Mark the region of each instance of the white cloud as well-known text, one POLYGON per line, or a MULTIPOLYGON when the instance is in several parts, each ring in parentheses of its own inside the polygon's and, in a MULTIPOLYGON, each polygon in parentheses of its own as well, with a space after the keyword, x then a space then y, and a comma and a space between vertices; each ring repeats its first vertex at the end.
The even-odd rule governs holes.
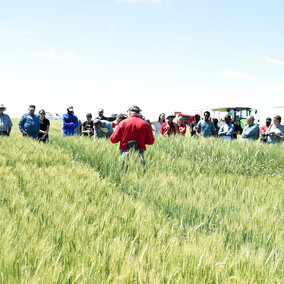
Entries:
POLYGON ((225 69, 223 75, 222 73, 222 77, 227 78, 245 79, 249 79, 249 76, 247 74, 237 71, 235 71, 231 69, 225 69))
POLYGON ((66 57, 76 57, 74 53, 71 51, 66 51, 65 54, 66 57))
POLYGON ((35 38, 36 34, 32 32, 22 30, 18 30, 10 29, 4 26, 0 26, 0 33, 3 33, 9 35, 11 38, 24 41, 31 42, 35 40, 35 38))
POLYGON ((273 59, 268 57, 264 57, 264 61, 265 60, 272 63, 280 64, 284 64, 284 61, 276 60, 278 59, 273 59))

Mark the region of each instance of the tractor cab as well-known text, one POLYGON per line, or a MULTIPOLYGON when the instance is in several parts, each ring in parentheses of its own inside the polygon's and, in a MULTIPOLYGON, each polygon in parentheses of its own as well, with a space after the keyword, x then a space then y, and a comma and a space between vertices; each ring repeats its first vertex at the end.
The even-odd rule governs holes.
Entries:
POLYGON ((259 118, 258 114, 257 109, 253 109, 249 107, 226 107, 222 108, 216 108, 212 109, 213 113, 213 116, 215 116, 215 112, 219 112, 219 114, 223 112, 231 116, 233 122, 239 126, 242 130, 246 127, 247 123, 246 120, 247 116, 252 115, 255 117, 255 123, 258 124, 259 124, 259 118))

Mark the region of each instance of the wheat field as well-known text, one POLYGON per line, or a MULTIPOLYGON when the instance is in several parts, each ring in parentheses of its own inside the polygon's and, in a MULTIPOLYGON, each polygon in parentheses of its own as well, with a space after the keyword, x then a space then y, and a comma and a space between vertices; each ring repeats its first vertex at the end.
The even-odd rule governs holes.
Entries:
POLYGON ((108 140, 94 140, 87 137, 61 137, 61 121, 51 121, 50 143, 46 145, 30 139, 22 138, 17 128, 17 120, 14 120, 14 127, 10 138, 0 136, 0 251, 1 255, 0 270, 0 283, 283 283, 284 263, 284 145, 266 145, 241 141, 225 142, 214 139, 193 139, 189 137, 158 137, 153 146, 149 146, 145 154, 146 166, 142 167, 135 157, 130 157, 127 171, 121 168, 118 145, 112 145, 108 140))

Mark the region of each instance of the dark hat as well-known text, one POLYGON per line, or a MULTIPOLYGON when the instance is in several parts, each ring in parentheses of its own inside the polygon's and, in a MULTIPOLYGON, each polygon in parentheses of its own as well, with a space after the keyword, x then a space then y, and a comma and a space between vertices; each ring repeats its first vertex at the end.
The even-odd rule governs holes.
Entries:
POLYGON ((36 106, 34 105, 29 105, 29 109, 31 109, 35 110, 36 108, 36 106))
POLYGON ((267 118, 266 119, 267 122, 271 122, 273 120, 269 117, 267 118))
POLYGON ((129 111, 139 114, 142 110, 136 105, 133 105, 129 107, 128 111, 129 111))
POLYGON ((170 118, 171 117, 175 118, 175 115, 173 114, 169 114, 171 115, 167 115, 166 119, 170 118))
POLYGON ((103 124, 102 123, 100 119, 96 119, 93 121, 93 124, 96 128, 99 124, 103 124))

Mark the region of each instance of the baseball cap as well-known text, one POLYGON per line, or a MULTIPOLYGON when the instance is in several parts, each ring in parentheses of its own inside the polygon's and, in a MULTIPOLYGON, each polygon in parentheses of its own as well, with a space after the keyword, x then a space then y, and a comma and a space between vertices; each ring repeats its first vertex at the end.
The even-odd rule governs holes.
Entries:
POLYGON ((36 106, 34 105, 29 105, 29 109, 31 109, 35 110, 36 108, 36 106))
POLYGON ((137 114, 141 112, 142 111, 137 105, 133 105, 129 107, 128 111, 131 111, 137 113, 137 114))
POLYGON ((68 109, 66 110, 70 111, 74 111, 74 110, 73 106, 70 106, 66 108, 68 109))

